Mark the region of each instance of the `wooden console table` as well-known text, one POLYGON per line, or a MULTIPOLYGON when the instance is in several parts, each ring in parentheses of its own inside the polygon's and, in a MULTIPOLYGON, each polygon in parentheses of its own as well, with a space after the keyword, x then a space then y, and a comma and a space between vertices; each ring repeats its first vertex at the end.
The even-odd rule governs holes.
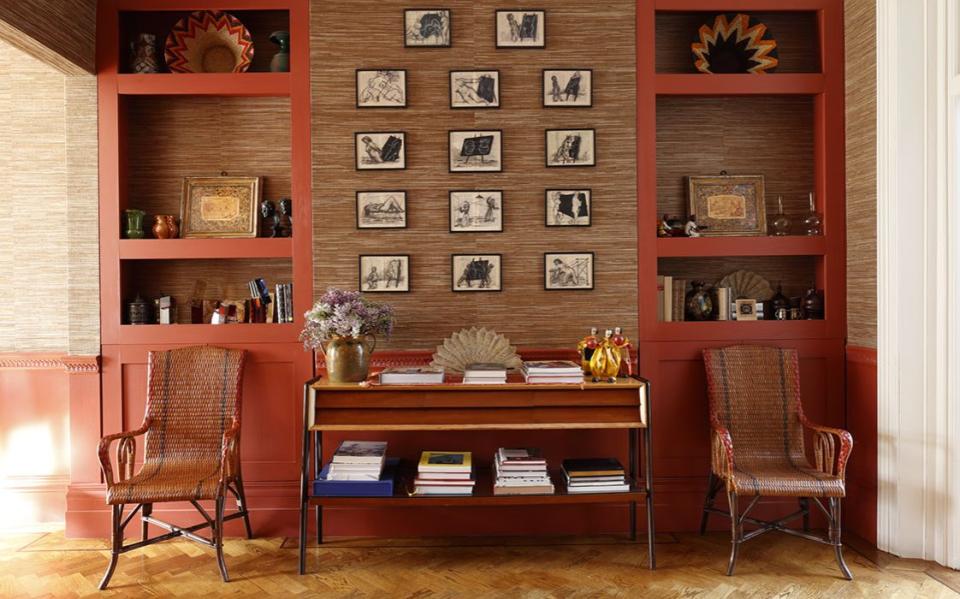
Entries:
POLYGON ((317 376, 304 385, 304 416, 299 543, 299 574, 305 574, 308 512, 311 504, 316 506, 318 544, 323 542, 322 507, 531 505, 536 504, 595 504, 630 503, 630 539, 637 539, 636 506, 641 499, 646 501, 649 568, 655 570, 654 524, 652 477, 650 383, 642 378, 621 378, 615 383, 585 383, 581 385, 530 385, 512 380, 504 385, 487 386, 450 383, 441 385, 383 385, 335 384, 317 376), (557 429, 622 429, 627 431, 629 450, 627 477, 631 484, 631 491, 619 493, 567 494, 562 474, 551 472, 557 492, 552 495, 494 496, 491 479, 480 472, 474 494, 469 496, 409 496, 402 477, 397 480, 393 497, 323 497, 310 495, 311 483, 322 467, 322 434, 326 431, 389 431, 504 430, 508 429, 536 430, 557 429), (640 433, 645 473, 639 477, 640 433))

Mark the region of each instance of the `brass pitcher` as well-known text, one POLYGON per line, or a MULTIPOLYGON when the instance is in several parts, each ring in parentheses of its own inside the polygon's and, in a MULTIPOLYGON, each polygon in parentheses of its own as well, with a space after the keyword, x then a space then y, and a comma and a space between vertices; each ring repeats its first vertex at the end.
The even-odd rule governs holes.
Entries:
POLYGON ((367 379, 369 372, 369 359, 375 348, 376 340, 372 334, 358 337, 346 336, 335 336, 328 341, 324 349, 327 373, 331 382, 338 383, 361 382, 367 379))

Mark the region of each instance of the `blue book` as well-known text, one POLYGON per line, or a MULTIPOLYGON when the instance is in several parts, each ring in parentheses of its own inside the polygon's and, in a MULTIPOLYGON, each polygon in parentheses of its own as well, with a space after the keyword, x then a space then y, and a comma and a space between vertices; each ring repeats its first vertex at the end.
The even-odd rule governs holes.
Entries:
POLYGON ((325 465, 321 472, 319 478, 313 482, 313 496, 343 497, 391 497, 394 493, 394 483, 399 466, 400 458, 387 458, 385 464, 378 481, 357 481, 327 480, 330 464, 325 465))

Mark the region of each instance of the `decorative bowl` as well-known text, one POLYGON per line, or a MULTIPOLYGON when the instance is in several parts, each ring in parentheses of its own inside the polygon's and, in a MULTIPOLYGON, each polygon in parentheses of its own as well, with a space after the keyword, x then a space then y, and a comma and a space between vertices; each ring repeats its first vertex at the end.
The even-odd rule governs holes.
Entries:
POLYGON ((196 11, 179 20, 167 37, 165 45, 165 57, 166 63, 171 72, 188 73, 242 73, 250 68, 254 53, 254 46, 250 32, 237 18, 228 13, 217 11, 196 11))
POLYGON ((705 73, 752 73, 761 74, 774 71, 778 64, 777 42, 771 38, 766 25, 755 21, 751 22, 751 17, 746 14, 738 14, 731 16, 721 14, 716 16, 712 26, 705 24, 700 27, 696 39, 691 45, 696 70, 705 73))

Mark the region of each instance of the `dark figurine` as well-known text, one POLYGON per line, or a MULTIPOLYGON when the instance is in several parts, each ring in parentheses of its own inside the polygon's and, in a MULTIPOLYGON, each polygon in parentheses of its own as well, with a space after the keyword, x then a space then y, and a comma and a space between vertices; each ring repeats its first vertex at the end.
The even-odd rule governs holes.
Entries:
POLYGON ((281 237, 292 237, 292 200, 289 198, 282 198, 279 202, 279 214, 278 218, 280 223, 281 237))
POLYGON ((276 237, 275 232, 274 225, 276 214, 276 210, 274 204, 269 200, 265 199, 260 202, 261 228, 261 237, 276 237))

